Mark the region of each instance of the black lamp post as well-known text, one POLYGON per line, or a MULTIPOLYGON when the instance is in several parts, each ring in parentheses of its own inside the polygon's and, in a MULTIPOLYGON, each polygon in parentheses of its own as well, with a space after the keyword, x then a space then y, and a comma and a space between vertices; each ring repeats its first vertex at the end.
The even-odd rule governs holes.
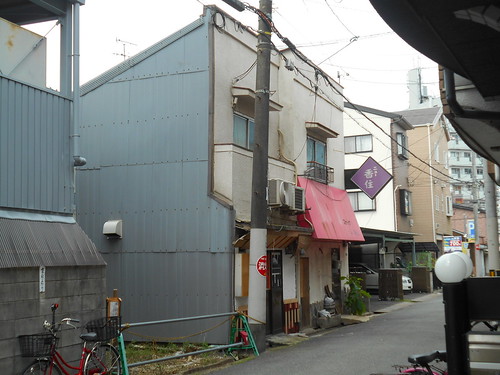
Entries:
POLYGON ((464 279, 470 276, 472 269, 472 260, 462 252, 446 253, 438 259, 435 266, 436 275, 443 284, 443 299, 445 307, 445 331, 448 373, 450 375, 469 375, 469 367, 467 357, 466 333, 470 330, 470 321, 468 315, 468 310, 467 287, 464 279))

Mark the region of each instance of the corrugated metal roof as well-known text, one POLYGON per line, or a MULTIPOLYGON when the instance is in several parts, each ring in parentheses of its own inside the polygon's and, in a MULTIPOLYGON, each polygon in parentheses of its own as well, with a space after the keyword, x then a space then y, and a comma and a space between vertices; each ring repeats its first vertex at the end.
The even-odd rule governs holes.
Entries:
POLYGON ((0 268, 9 268, 45 266, 78 266, 105 265, 104 260, 92 242, 77 223, 54 222, 23 220, 0 218, 0 268))
POLYGON ((441 107, 433 107, 429 108, 424 108, 411 110, 399 111, 395 113, 402 115, 408 122, 414 126, 433 124, 436 123, 439 118, 443 113, 441 107))
POLYGON ((143 51, 126 60, 84 84, 81 89, 81 96, 83 96, 94 90, 104 84, 143 61, 174 42, 195 29, 203 25, 205 20, 201 17, 180 30, 149 47, 143 51))

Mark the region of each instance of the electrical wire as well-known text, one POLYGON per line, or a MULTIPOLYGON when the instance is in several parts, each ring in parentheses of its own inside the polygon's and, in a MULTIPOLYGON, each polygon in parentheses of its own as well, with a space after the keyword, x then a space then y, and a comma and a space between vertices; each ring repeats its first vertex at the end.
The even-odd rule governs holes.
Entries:
MULTIPOLYGON (((464 181, 452 177, 429 164, 422 159, 406 147, 398 142, 396 138, 389 134, 378 124, 369 117, 343 94, 332 82, 328 74, 324 72, 321 68, 300 52, 294 44, 287 38, 283 36, 275 26, 272 20, 260 10, 246 3, 245 4, 245 8, 257 14, 269 27, 275 34, 292 52, 296 56, 306 64, 313 68, 316 75, 321 76, 328 86, 331 88, 347 102, 359 113, 403 149, 407 151, 408 153, 431 169, 447 178, 447 179, 463 183, 464 181)), ((296 66, 295 68, 301 75, 305 77, 296 66)), ((283 56, 279 50, 278 52, 283 56)))
POLYGON ((332 13, 342 25, 354 38, 358 39, 358 35, 357 37, 345 24, 339 17, 335 12, 328 2, 328 0, 324 0, 326 4, 332 13))

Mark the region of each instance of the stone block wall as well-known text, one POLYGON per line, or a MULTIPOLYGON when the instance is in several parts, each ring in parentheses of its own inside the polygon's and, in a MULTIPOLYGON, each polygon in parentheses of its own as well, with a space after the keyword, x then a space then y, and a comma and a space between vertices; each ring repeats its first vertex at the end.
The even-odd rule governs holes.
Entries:
MULTIPOLYGON (((21 357, 18 339, 19 335, 42 333, 44 320, 52 321, 51 305, 55 303, 60 304, 56 314, 56 321, 69 317, 80 320, 82 327, 89 320, 105 316, 106 297, 106 289, 105 266, 70 266, 66 267, 47 267, 45 275, 45 292, 40 294, 39 267, 0 269, 0 374, 19 374, 33 359, 21 357)), ((66 329, 60 334, 59 347, 66 358, 73 360, 79 360, 80 337, 81 329, 74 330, 65 325, 66 329)))

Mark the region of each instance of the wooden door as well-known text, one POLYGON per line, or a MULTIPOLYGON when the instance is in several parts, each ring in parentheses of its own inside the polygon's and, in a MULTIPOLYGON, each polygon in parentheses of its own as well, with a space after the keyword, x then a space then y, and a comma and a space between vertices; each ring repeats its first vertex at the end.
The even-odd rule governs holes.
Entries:
POLYGON ((269 303, 270 311, 269 310, 270 319, 269 326, 272 334, 283 332, 284 322, 283 297, 283 278, 282 255, 282 251, 268 251, 268 263, 270 291, 269 303))
POLYGON ((300 293, 301 315, 301 323, 302 327, 307 327, 311 325, 310 306, 309 281, 309 258, 300 258, 300 293))

